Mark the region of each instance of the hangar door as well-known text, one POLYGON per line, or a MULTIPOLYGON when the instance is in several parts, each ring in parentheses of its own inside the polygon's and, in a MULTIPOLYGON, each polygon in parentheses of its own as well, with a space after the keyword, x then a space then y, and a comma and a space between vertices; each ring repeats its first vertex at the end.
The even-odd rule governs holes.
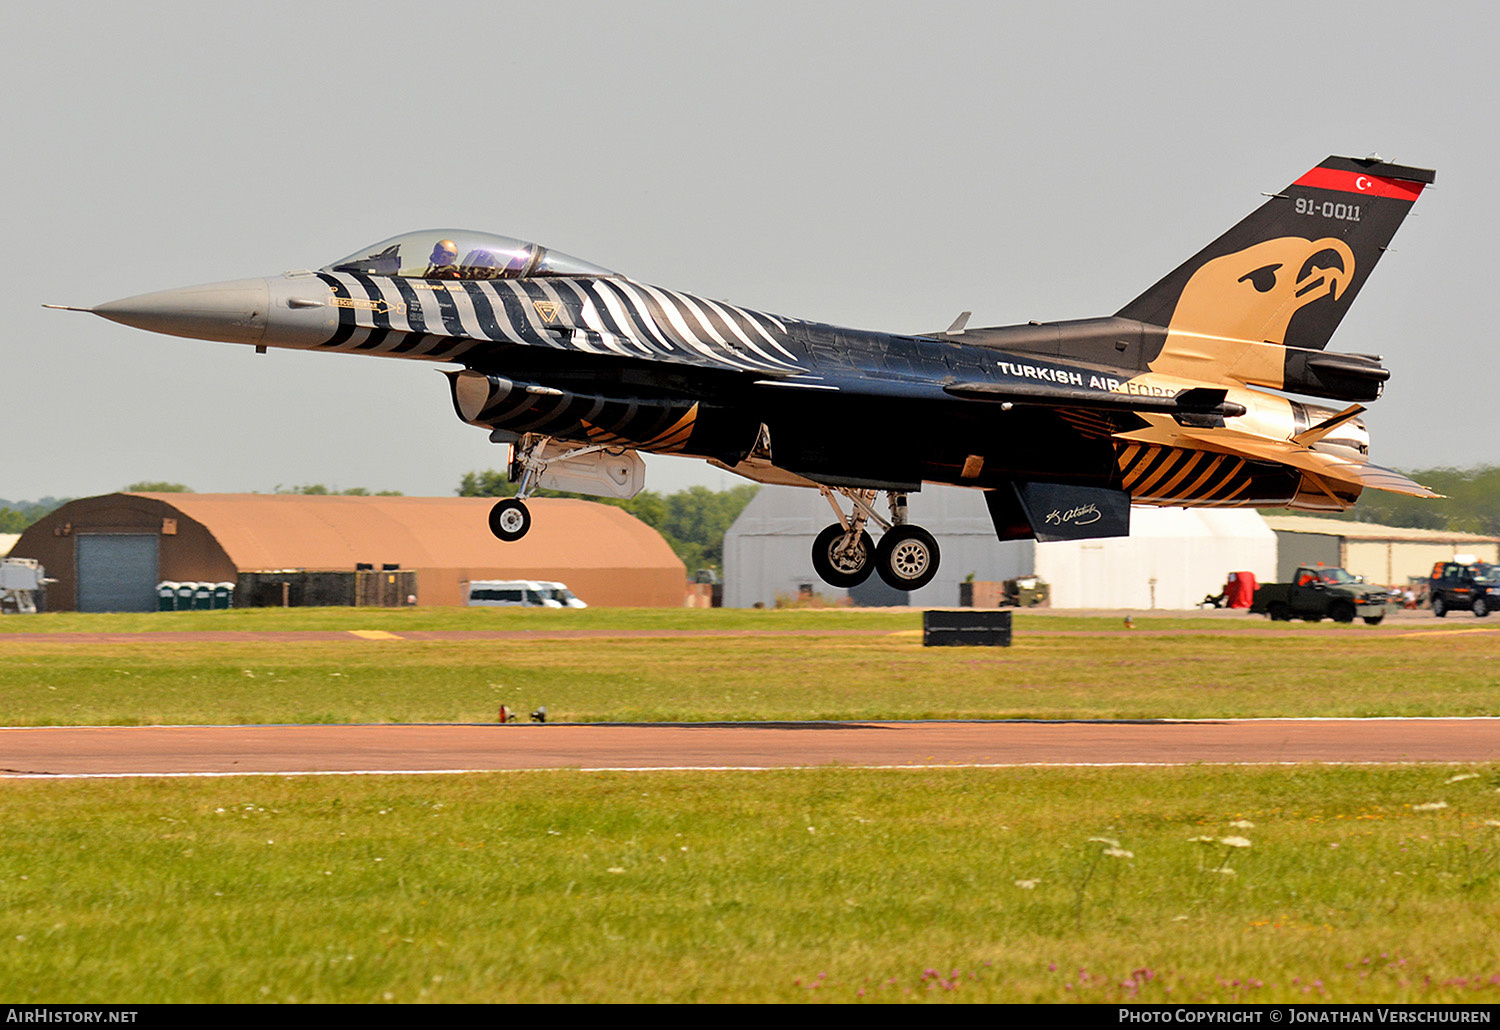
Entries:
POLYGON ((136 611, 154 611, 157 607, 158 556, 159 538, 154 534, 81 534, 76 537, 77 607, 82 612, 136 611))

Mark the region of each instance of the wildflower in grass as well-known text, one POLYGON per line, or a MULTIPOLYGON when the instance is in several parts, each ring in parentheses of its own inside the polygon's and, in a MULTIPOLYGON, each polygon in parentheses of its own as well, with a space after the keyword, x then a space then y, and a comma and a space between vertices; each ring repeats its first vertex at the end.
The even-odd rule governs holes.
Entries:
POLYGON ((1041 882, 1040 879, 1021 879, 1014 881, 1015 886, 1027 890, 1033 890, 1041 882))
POLYGON ((1189 842, 1193 843, 1214 844, 1219 843, 1216 837, 1204 835, 1201 835, 1190 838, 1189 842))
POLYGON ((1092 837, 1088 839, 1088 843, 1101 843, 1113 848, 1118 848, 1121 843, 1117 840, 1100 837, 1092 837))
POLYGON ((1230 836, 1219 839, 1218 843, 1233 848, 1250 848, 1252 845, 1251 841, 1243 837, 1234 836, 1230 836))
POLYGON ((1106 848, 1102 853, 1105 856, 1115 858, 1134 858, 1133 852, 1116 847, 1106 848))
POLYGON ((1240 819, 1229 823, 1228 825, 1233 828, 1244 829, 1252 829, 1256 826, 1252 821, 1240 819))
POLYGON ((1426 803, 1413 806, 1413 811, 1418 812, 1438 811, 1448 807, 1447 803, 1443 801, 1426 803))
POLYGON ((1472 772, 1454 775, 1445 781, 1445 784, 1451 784, 1467 780, 1479 778, 1481 774, 1472 772))

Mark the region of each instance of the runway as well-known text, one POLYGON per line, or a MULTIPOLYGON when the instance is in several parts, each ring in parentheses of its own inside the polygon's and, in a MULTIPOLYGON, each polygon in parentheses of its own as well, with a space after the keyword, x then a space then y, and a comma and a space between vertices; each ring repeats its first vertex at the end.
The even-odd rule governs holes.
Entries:
POLYGON ((1155 721, 821 722, 811 723, 209 726, 205 727, 74 727, 0 728, 0 777, 64 777, 433 773, 538 769, 624 770, 843 767, 972 767, 1326 763, 1347 764, 1500 762, 1500 718, 1447 718, 1155 721))

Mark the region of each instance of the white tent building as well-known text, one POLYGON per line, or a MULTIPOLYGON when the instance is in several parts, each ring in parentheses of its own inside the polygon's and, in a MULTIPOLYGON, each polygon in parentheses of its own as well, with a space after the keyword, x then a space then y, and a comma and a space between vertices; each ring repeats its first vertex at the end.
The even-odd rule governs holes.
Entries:
POLYGON ((1191 609, 1207 595, 1220 593, 1229 572, 1250 571, 1262 582, 1275 577, 1277 538, 1256 511, 1227 509, 1134 508, 1131 537, 1039 544, 1031 540, 998 542, 982 494, 976 490, 928 485, 911 497, 911 520, 936 536, 941 552, 940 573, 930 585, 908 594, 889 589, 875 576, 852 592, 827 586, 812 568, 811 545, 818 532, 834 520, 832 509, 816 491, 791 487, 764 486, 727 532, 724 545, 725 607, 773 606, 779 598, 796 598, 805 587, 830 600, 851 596, 856 604, 907 604, 931 608, 957 605, 960 583, 970 576, 984 582, 1034 575, 1050 583, 1053 608, 1191 609))

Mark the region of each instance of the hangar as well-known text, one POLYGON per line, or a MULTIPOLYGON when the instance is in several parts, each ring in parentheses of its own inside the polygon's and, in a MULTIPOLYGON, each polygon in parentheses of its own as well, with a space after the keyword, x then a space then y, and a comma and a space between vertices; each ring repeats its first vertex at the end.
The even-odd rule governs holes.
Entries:
POLYGON ((686 569, 658 532, 619 508, 572 499, 533 499, 534 527, 523 540, 507 543, 496 540, 486 526, 492 499, 256 494, 119 493, 71 501, 28 528, 11 551, 15 556, 38 559, 58 582, 47 591, 48 610, 149 611, 157 609, 155 588, 158 581, 241 582, 235 603, 248 604, 241 575, 269 571, 354 571, 359 564, 415 571, 418 603, 425 605, 464 604, 467 581, 481 579, 561 580, 591 606, 682 606, 686 569))
POLYGON ((1427 530, 1304 516, 1267 516, 1266 521, 1278 538, 1278 579, 1289 580, 1300 564, 1322 563, 1339 566, 1374 583, 1404 588, 1412 578, 1428 578, 1435 562, 1450 561, 1458 554, 1470 554, 1477 560, 1500 563, 1500 537, 1443 530, 1427 530))
POLYGON ((911 500, 923 526, 936 536, 943 554, 939 575, 930 585, 907 594, 891 590, 875 577, 849 592, 819 581, 811 565, 811 546, 816 534, 833 520, 831 508, 819 494, 806 488, 763 486, 726 534, 724 545, 725 607, 772 606, 779 597, 796 598, 804 585, 827 599, 851 598, 856 604, 906 604, 937 607, 958 605, 960 583, 971 575, 980 582, 1036 575, 1050 584, 1052 607, 1074 608, 1187 609, 1223 588, 1228 571, 1252 571, 1262 581, 1271 579, 1276 569, 1276 537, 1256 511, 1236 509, 1135 508, 1132 512, 1131 536, 1038 545, 1034 540, 998 541, 980 490, 928 485, 911 500))

